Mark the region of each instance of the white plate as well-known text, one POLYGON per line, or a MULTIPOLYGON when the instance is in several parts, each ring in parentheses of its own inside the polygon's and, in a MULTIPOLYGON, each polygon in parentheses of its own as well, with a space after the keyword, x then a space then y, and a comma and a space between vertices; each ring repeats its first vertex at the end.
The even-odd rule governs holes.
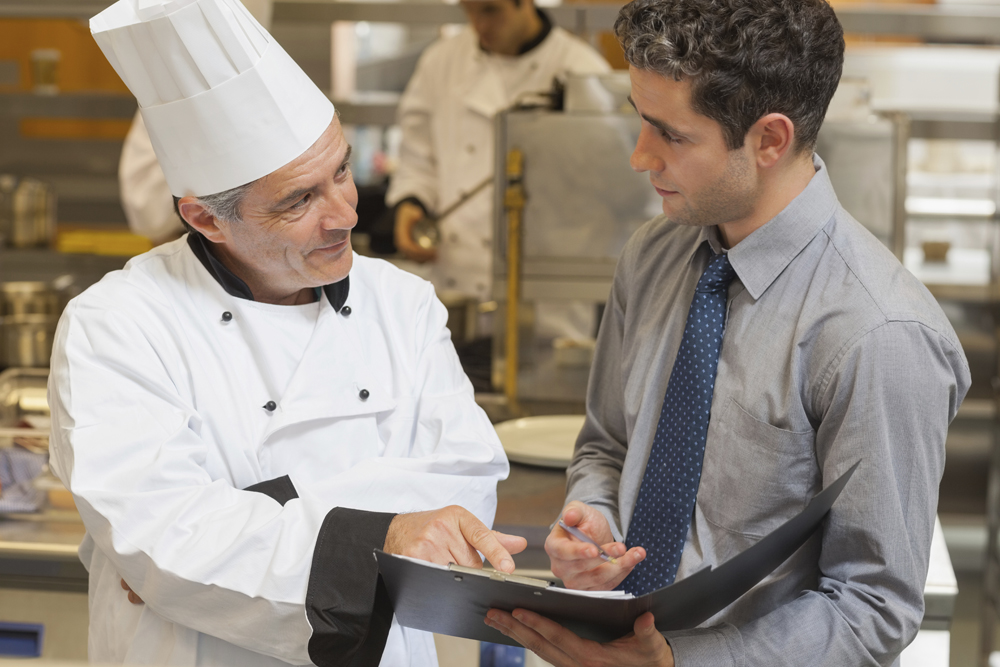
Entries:
POLYGON ((571 461, 576 440, 585 420, 584 415, 559 415, 530 417, 507 421, 496 425, 495 428, 507 455, 511 461, 533 465, 565 469, 571 461))

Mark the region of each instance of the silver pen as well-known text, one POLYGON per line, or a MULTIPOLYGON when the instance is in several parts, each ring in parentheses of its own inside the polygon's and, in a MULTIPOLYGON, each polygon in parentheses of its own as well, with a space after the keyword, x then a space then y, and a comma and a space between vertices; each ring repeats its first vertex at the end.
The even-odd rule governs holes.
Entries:
POLYGON ((591 544, 597 547, 599 555, 602 559, 616 565, 618 560, 608 554, 591 538, 583 532, 576 528, 567 526, 560 518, 557 523, 560 527, 578 540, 591 544))

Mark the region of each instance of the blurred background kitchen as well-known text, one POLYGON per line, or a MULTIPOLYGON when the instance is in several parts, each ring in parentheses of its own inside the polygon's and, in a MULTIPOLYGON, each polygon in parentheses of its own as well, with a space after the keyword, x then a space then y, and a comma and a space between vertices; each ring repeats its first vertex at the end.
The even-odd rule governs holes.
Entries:
MULTIPOLYGON (((973 387, 950 431, 923 630, 902 665, 1000 666, 997 607, 1000 600, 1000 440, 998 342, 1000 338, 1000 169, 1000 0, 951 0, 866 3, 833 0, 849 39, 843 80, 817 145, 844 206, 885 243, 936 295, 959 333, 973 372, 973 387)), ((112 3, 104 0, 0 0, 0 486, 0 659, 86 660, 87 580, 75 552, 84 531, 69 495, 46 470, 48 415, 44 387, 55 322, 68 299, 178 230, 127 221, 119 175, 123 145, 137 106, 91 38, 86 20, 112 3)), ((492 138, 492 188, 459 191, 454 216, 476 195, 489 199, 493 283, 479 296, 441 286, 452 334, 481 404, 495 422, 512 462, 511 478, 500 484, 497 525, 530 538, 517 566, 545 577, 548 564, 540 544, 561 507, 565 469, 580 422, 594 337, 618 253, 631 232, 660 209, 645 176, 630 173, 627 160, 640 125, 629 104, 624 60, 610 30, 621 2, 539 2, 553 22, 588 41, 615 68, 611 73, 573 76, 522 98, 497 115, 492 138)), ((405 258, 396 248, 386 190, 400 158, 399 99, 425 47, 464 24, 465 14, 456 4, 413 1, 257 0, 254 10, 290 54, 334 100, 354 149, 353 172, 361 195, 353 246, 429 278, 434 265, 405 258)), ((470 642, 439 638, 442 667, 508 664, 470 642)), ((440 220, 423 220, 413 236, 417 245, 433 250, 450 228, 439 210, 440 220)))

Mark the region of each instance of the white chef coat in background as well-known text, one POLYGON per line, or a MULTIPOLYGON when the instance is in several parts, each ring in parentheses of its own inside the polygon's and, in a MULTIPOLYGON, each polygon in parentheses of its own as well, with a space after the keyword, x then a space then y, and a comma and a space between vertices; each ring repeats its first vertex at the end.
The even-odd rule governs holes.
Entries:
MULTIPOLYGON (((134 259, 70 302, 59 323, 48 391, 52 414, 51 460, 54 471, 72 491, 89 533, 80 551, 90 576, 90 660, 103 663, 240 666, 310 664, 307 646, 312 632, 304 607, 317 535, 328 512, 335 507, 399 513, 462 505, 490 525, 495 513, 497 481, 506 477, 508 465, 500 443, 460 366, 445 325, 447 314, 428 283, 378 260, 355 256, 346 308, 339 315, 323 294, 313 333, 288 381, 267 370, 288 354, 274 348, 286 335, 267 336, 268 328, 249 325, 267 313, 254 302, 229 295, 202 265, 183 238, 134 259), (264 494, 239 490, 288 474, 299 495, 283 506, 264 494), (146 603, 133 606, 118 583, 122 576, 146 603), (273 413, 262 407, 270 400, 277 404, 273 413)), ((387 667, 437 665, 432 636, 393 624, 381 663, 387 667)))
MULTIPOLYGON (((555 26, 541 44, 521 56, 505 56, 483 52, 474 30, 467 25, 457 36, 434 43, 423 54, 400 102, 399 119, 403 133, 399 166, 392 179, 386 201, 391 206, 413 195, 434 213, 450 206, 494 172, 494 116, 530 93, 550 91, 555 77, 567 73, 604 73, 611 67, 591 46, 555 26)), ((441 239, 431 278, 438 290, 457 290, 483 301, 492 299, 493 187, 489 186, 440 223, 441 239)), ((571 229, 573 220, 566 220, 564 224, 571 229)))

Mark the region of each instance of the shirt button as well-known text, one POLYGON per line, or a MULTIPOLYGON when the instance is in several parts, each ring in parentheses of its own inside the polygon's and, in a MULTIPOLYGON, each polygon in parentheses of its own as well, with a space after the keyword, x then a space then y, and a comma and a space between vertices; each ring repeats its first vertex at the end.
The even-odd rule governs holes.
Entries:
POLYGON ((364 401, 368 399, 370 395, 370 392, 366 389, 362 389, 359 393, 359 395, 360 399, 364 401))
POLYGON ((348 307, 346 305, 342 307, 340 312, 344 316, 350 316, 352 312, 352 310, 349 305, 348 307))
POLYGON ((232 313, 228 311, 223 312, 223 313, 221 318, 224 323, 228 323, 228 322, 232 321, 233 317, 232 313))
POLYGON ((468 153, 473 154, 476 152, 476 148, 474 145, 470 144, 468 145, 467 145, 466 149, 468 153))
POLYGON ((269 401, 263 406, 266 411, 272 412, 277 409, 276 408, 276 403, 273 401, 269 401))

